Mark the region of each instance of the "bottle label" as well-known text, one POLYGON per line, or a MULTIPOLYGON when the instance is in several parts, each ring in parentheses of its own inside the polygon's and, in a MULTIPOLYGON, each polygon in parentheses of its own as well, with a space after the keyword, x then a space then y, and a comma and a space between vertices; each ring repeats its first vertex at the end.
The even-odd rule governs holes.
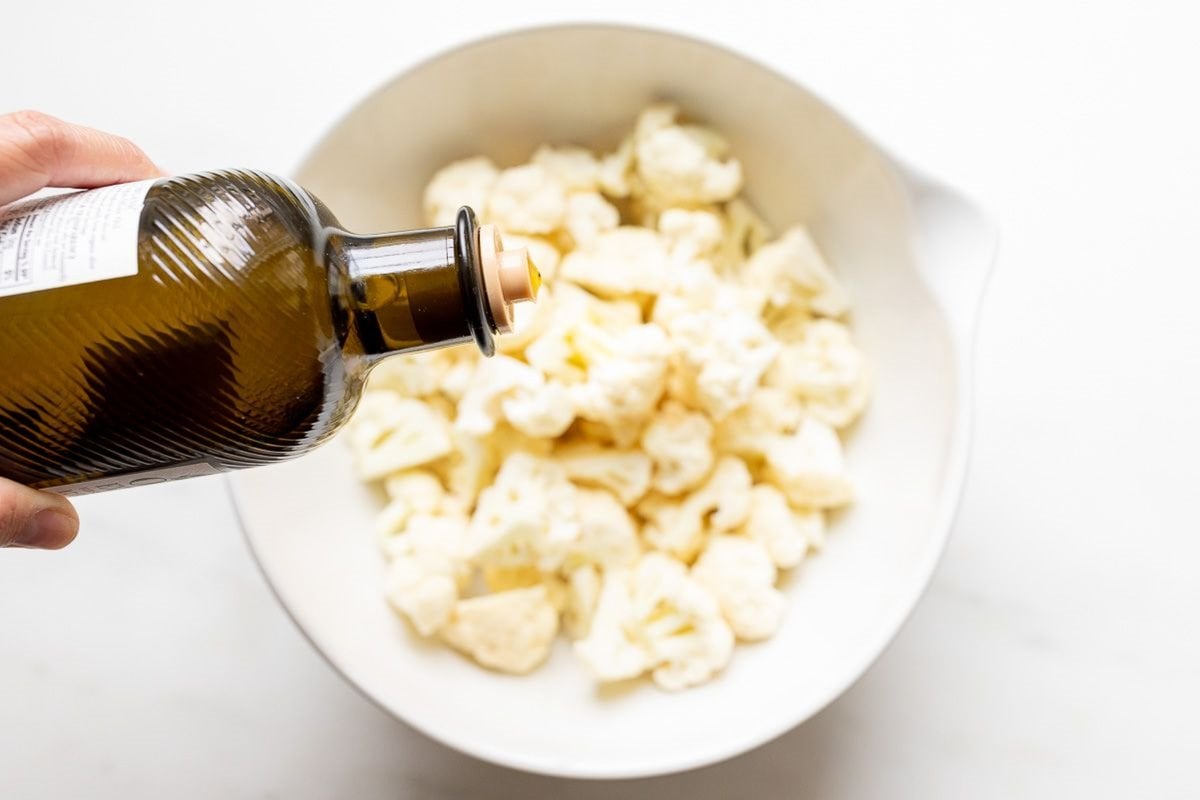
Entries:
POLYGON ((139 223, 146 196, 156 180, 143 181, 19 202, 0 209, 0 297, 29 293, 55 288, 136 275, 138 270, 137 253, 139 223))
POLYGON ((207 461, 198 461, 129 474, 111 476, 94 480, 47 488, 48 491, 70 497, 81 496, 118 489, 153 485, 188 478, 219 474, 221 469, 207 461))

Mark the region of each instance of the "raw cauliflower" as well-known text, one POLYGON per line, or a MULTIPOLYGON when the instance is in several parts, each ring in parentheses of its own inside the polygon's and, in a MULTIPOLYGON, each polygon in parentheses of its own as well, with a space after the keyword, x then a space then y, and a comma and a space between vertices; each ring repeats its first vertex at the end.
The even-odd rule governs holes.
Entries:
POLYGON ((538 164, 530 164, 503 170, 496 179, 489 194, 485 215, 488 221, 498 225, 502 230, 528 234, 544 234, 553 232, 560 227, 565 217, 567 206, 566 189, 550 171, 538 164))
POLYGON ((645 521, 642 534, 648 544, 685 562, 691 562, 704 546, 705 538, 709 531, 733 531, 747 519, 750 509, 752 478, 744 462, 737 458, 728 456, 720 459, 703 485, 681 500, 666 497, 656 493, 649 495, 638 505, 637 510, 645 521))
POLYGON ((777 567, 784 569, 795 567, 802 562, 810 549, 818 549, 823 545, 825 534, 825 521, 823 512, 816 509, 798 509, 790 506, 785 496, 775 487, 764 483, 753 487, 751 491, 751 509, 741 532, 748 537, 762 544, 777 567))
POLYGON ((427 223, 433 226, 453 226, 459 207, 468 206, 478 213, 485 209, 489 193, 495 184, 500 172, 491 160, 483 157, 474 157, 454 162, 441 169, 433 176, 424 193, 423 208, 427 223))
POLYGON ((778 576, 822 549, 828 510, 850 503, 854 495, 840 440, 864 411, 870 390, 869 369, 849 326, 849 297, 804 227, 793 223, 779 238, 741 195, 742 166, 718 132, 687 122, 670 103, 647 107, 615 149, 602 155, 574 145, 540 146, 524 164, 498 166, 484 157, 459 160, 435 174, 423 198, 429 224, 450 226, 462 204, 500 226, 507 248, 526 248, 545 279, 536 304, 518 305, 512 333, 496 337, 496 357, 487 360, 469 346, 390 358, 375 367, 345 438, 362 478, 380 485, 387 500, 377 519, 388 603, 419 635, 438 638, 488 668, 521 675, 544 662, 562 629, 582 664, 600 683, 645 677, 671 691, 713 680, 729 662, 736 642, 769 638, 783 622, 785 603, 778 576))
POLYGON ((567 576, 565 601, 562 622, 564 629, 570 638, 577 640, 586 637, 590 630, 592 620, 600 595, 602 572, 592 564, 585 564, 570 571, 567 576))
POLYGON ((649 490, 653 466, 651 458, 641 451, 629 449, 625 450, 611 448, 588 442, 580 442, 565 446, 555 451, 554 458, 563 468, 570 479, 578 484, 608 489, 627 507, 634 505, 649 490))
POLYGON ((658 231, 667 243, 668 251, 673 261, 683 264, 700 259, 712 258, 723 243, 724 235, 724 227, 721 218, 711 211, 670 208, 661 213, 658 220, 658 231))
POLYGON ((576 247, 587 247, 596 241, 600 234, 615 230, 619 223, 619 214, 616 208, 596 191, 571 193, 567 199, 566 217, 564 227, 576 247))
POLYGON ((827 319, 816 319, 805 325, 797 341, 783 345, 778 358, 765 378, 767 384, 785 389, 799 398, 808 414, 836 428, 846 427, 857 419, 865 408, 869 392, 869 380, 864 358, 853 342, 849 329, 842 323, 827 319))
POLYGON ((511 674, 525 674, 537 667, 547 658, 558 629, 559 614, 547 595, 546 586, 538 586, 499 592, 457 601, 448 620, 440 632, 444 641, 486 667, 511 674))
POLYGON ((738 193, 742 184, 742 170, 739 160, 725 157, 729 146, 721 137, 706 129, 675 123, 676 110, 669 106, 661 106, 645 112, 639 122, 635 147, 636 170, 648 198, 661 207, 690 206, 728 200, 738 193))
POLYGON ((559 147, 541 146, 534 153, 531 162, 542 167, 569 192, 588 192, 594 190, 599 184, 601 166, 599 160, 586 148, 571 146, 559 147))
POLYGON ((731 310, 719 311, 701 311, 681 315, 669 323, 667 329, 676 349, 671 371, 670 388, 672 396, 708 414, 717 421, 723 419, 746 403, 779 352, 779 345, 760 322, 751 316, 731 310))
POLYGON ((800 225, 790 229, 779 239, 758 249, 743 268, 746 282, 769 290, 768 299, 771 305, 781 308, 797 306, 823 316, 840 317, 848 311, 849 306, 846 294, 831 272, 806 229, 800 225))
POLYGON ((799 426, 804 417, 803 405, 795 396, 785 390, 768 386, 760 386, 752 392, 747 404, 716 424, 714 440, 715 448, 718 452, 737 455, 749 459, 760 459, 765 457, 768 446, 781 436, 794 432, 799 426))
POLYGON ((657 232, 642 227, 620 226, 610 230, 600 231, 583 242, 581 247, 566 255, 559 266, 559 275, 603 297, 619 297, 637 294, 657 294, 664 286, 670 262, 667 244, 657 232))
POLYGON ((755 641, 770 637, 776 632, 782 619, 785 604, 783 595, 775 588, 776 567, 766 548, 757 541, 740 536, 723 535, 712 538, 692 569, 692 576, 702 585, 711 591, 719 603, 722 614, 738 638, 747 641, 755 641))
POLYGON ((714 462, 712 446, 713 424, 702 414, 688 411, 683 405, 669 401, 642 432, 641 447, 654 462, 653 487, 664 495, 677 495, 696 486, 707 476, 714 462))
POLYGON ((354 455, 359 474, 364 480, 380 479, 392 473, 429 463, 449 454, 453 447, 445 420, 424 402, 406 397, 389 390, 376 390, 365 394, 347 429, 347 439, 354 455))
POLYGON ((578 564, 591 564, 605 568, 613 568, 628 565, 636 560, 641 550, 634 522, 624 505, 610 493, 602 489, 578 488, 575 493, 579 522, 579 535, 569 547, 565 562, 568 569, 578 564))
POLYGON ((438 477, 434 473, 422 470, 406 470, 394 474, 385 479, 384 486, 389 502, 380 513, 376 526, 381 540, 386 545, 391 537, 404 531, 410 519, 416 515, 458 516, 466 512, 459 499, 447 493, 438 477))
POLYGON ((575 644, 576 652, 595 678, 602 682, 626 680, 650 671, 655 682, 664 689, 678 690, 704 682, 725 667, 733 653, 734 635, 722 617, 717 599, 698 582, 689 576, 683 564, 664 555, 651 553, 642 558, 634 569, 610 571, 606 576, 587 636, 575 644))
POLYGON ((418 514, 407 520, 403 533, 389 539, 385 550, 391 559, 386 578, 386 596, 390 604, 410 621, 421 635, 430 635, 440 629, 448 619, 469 573, 463 542, 464 517, 418 514))
POLYGON ((853 484, 847 472, 841 445, 836 433, 832 428, 814 419, 806 419, 794 434, 777 438, 769 444, 766 450, 767 478, 780 488, 791 502, 799 506, 813 508, 836 508, 849 504, 854 496, 853 484))
POLYGON ((448 372, 454 367, 457 360, 455 352, 450 349, 428 353, 392 356, 384 359, 370 372, 369 379, 371 389, 391 390, 403 396, 413 398, 424 398, 434 396, 440 392, 448 372))
POLYGON ((505 460, 492 485, 481 492, 467 531, 466 545, 468 556, 478 563, 488 565, 515 566, 533 564, 544 570, 555 570, 562 564, 570 549, 578 543, 581 532, 577 491, 560 467, 552 461, 517 451, 505 460))
POLYGON ((632 327, 609 339, 603 346, 606 354, 597 357, 589 368, 585 382, 571 387, 575 410, 580 417, 630 431, 636 439, 636 428, 651 415, 665 390, 671 349, 666 334, 657 325, 646 324, 632 327))

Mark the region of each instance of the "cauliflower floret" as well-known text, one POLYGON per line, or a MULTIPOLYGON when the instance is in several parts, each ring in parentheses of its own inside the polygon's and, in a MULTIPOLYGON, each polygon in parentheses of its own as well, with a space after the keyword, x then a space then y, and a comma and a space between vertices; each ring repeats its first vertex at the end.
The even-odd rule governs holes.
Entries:
POLYGON ((378 389, 390 390, 407 397, 422 398, 437 394, 440 390, 446 374, 455 364, 457 354, 451 348, 437 351, 390 356, 384 359, 371 369, 368 378, 368 391, 378 389))
POLYGON ((546 332, 528 345, 525 352, 525 357, 529 364, 537 368, 548 378, 567 384, 578 383, 586 378, 588 364, 579 347, 578 329, 583 323, 573 324, 558 320, 551 323, 546 332))
POLYGON ((634 138, 630 136, 625 138, 614 152, 603 157, 600 161, 600 169, 597 177, 599 188, 607 195, 614 198, 624 198, 629 196, 631 192, 630 178, 634 163, 634 138))
POLYGON ((634 605, 633 592, 634 573, 630 570, 612 570, 604 575, 586 636, 575 642, 575 652, 595 679, 605 683, 631 679, 639 676, 650 667, 651 657, 640 638, 639 623, 634 605))
POLYGON ((750 204, 740 198, 735 198, 725 205, 723 237, 717 261, 726 270, 738 269, 746 259, 752 255, 768 241, 772 235, 769 226, 757 213, 750 204))
POLYGON ((575 644, 576 653, 598 680, 606 682, 634 678, 649 669, 655 682, 664 689, 678 690, 707 681, 727 664, 732 654, 734 636, 721 616, 719 605, 711 593, 689 576, 683 564, 660 554, 648 554, 630 571, 616 570, 606 575, 588 636, 575 644))
POLYGON ((404 533, 389 540, 387 548, 391 561, 386 578, 386 598, 393 608, 409 620, 421 635, 431 635, 444 625, 450 614, 469 573, 463 546, 464 517, 417 514, 409 519, 404 533))
POLYGON ((532 390, 519 390, 513 395, 502 400, 501 407, 504 417, 517 431, 532 437, 553 438, 562 434, 569 428, 575 417, 570 393, 561 383, 550 381, 532 390))
MULTIPOLYGON (((460 401, 471 381, 476 367, 481 360, 479 356, 472 352, 466 351, 466 356, 459 359, 442 375, 441 394, 455 405, 460 401)), ((528 307, 528 303, 518 304, 517 308, 528 307)))
POLYGON ((817 420, 807 417, 793 435, 775 438, 766 449, 766 477, 783 491, 792 504, 809 508, 835 508, 849 504, 854 498, 854 488, 846 469, 841 444, 834 429, 817 420))
POLYGON ((787 231, 777 240, 758 249, 746 263, 742 271, 743 279, 748 284, 761 287, 767 291, 770 305, 779 308, 798 306, 823 316, 840 317, 848 311, 849 305, 844 291, 833 275, 804 226, 795 226, 787 231))
POLYGON ((618 432, 625 431, 635 441, 637 429, 655 409, 666 388, 668 365, 672 350, 671 344, 661 328, 653 324, 642 324, 595 343, 596 356, 588 368, 585 382, 570 387, 577 414, 583 418, 607 424, 618 432), (606 350, 606 356, 599 355, 606 350))
POLYGON ((561 227, 566 213, 566 189, 546 168, 538 164, 527 164, 503 170, 499 175, 491 189, 488 201, 486 218, 506 231, 533 234, 544 234, 553 232, 561 227))
POLYGON ((697 485, 706 477, 714 462, 712 446, 713 426, 703 414, 691 412, 679 403, 668 402, 642 432, 641 446, 654 462, 653 487, 664 495, 676 495, 697 485))
POLYGON ((643 521, 642 539, 653 548, 668 553, 686 562, 692 561, 703 547, 705 532, 703 515, 679 499, 667 497, 656 492, 651 492, 636 505, 636 512, 643 521))
POLYGON ((466 433, 451 427, 451 436, 454 446, 452 454, 431 465, 449 490, 467 510, 473 508, 481 489, 490 483, 499 466, 500 457, 491 439, 466 433))
POLYGON ((364 394, 355 413, 348 426, 346 435, 360 476, 365 480, 375 480, 390 474, 437 460, 451 452, 452 444, 445 420, 426 403, 385 390, 375 390, 364 394))
POLYGON ((569 392, 560 383, 547 383, 541 373, 519 360, 499 354, 478 366, 466 391, 459 402, 455 427, 462 432, 479 436, 492 432, 499 420, 505 419, 519 432, 536 437, 556 437, 567 430, 574 418, 569 392))
POLYGON ((524 674, 533 670, 547 658, 558 629, 558 613, 550 600, 545 586, 538 586, 495 593, 458 601, 454 606, 449 620, 441 631, 442 638, 449 644, 486 667, 513 674, 524 674))
POLYGON ((402 502, 412 509, 412 513, 432 513, 440 507, 446 496, 445 491, 437 476, 430 472, 422 470, 407 470, 390 476, 384 480, 385 493, 392 502, 402 502))
POLYGON ((525 356, 528 361, 548 377, 570 384, 585 381, 589 366, 599 360, 611 357, 616 346, 613 339, 628 329, 642 324, 641 308, 631 301, 603 301, 584 290, 567 283, 559 283, 554 288, 554 306, 551 320, 546 331, 526 348, 525 356))
POLYGON ((724 309, 683 314, 671 320, 667 326, 672 342, 677 346, 669 384, 671 395, 707 413, 718 422, 746 403, 762 377, 778 355, 779 345, 756 318, 734 310, 724 309))
POLYGON ((782 434, 790 434, 798 428, 805 414, 800 401, 790 392, 771 386, 760 386, 751 394, 747 404, 724 419, 716 426, 714 445, 717 452, 734 454, 751 459, 763 459, 769 443, 782 434))
POLYGON ((671 257, 677 263, 683 263, 713 256, 724 241, 724 232, 722 220, 717 214, 704 210, 693 210, 672 208, 663 211, 658 218, 658 230, 666 242, 671 257))
POLYGON ((598 184, 601 166, 593 153, 585 148, 574 146, 553 147, 549 146, 540 146, 533 155, 530 161, 542 167, 570 192, 588 192, 594 190, 598 184))
POLYGON ((757 541, 739 536, 721 535, 712 538, 692 569, 691 574, 702 585, 709 589, 717 599, 724 617, 737 637, 745 641, 755 641, 770 637, 778 630, 785 606, 784 597, 775 587, 776 567, 764 546, 757 541))
POLYGON ((559 275, 604 297, 617 297, 640 293, 645 294, 656 294, 662 289, 669 267, 669 255, 665 242, 655 231, 633 226, 621 226, 597 234, 579 248, 567 254, 560 265, 559 275))
POLYGON ((565 601, 562 618, 562 624, 568 635, 575 640, 581 639, 587 636, 591 626, 591 621, 599 599, 601 583, 601 573, 594 565, 586 564, 570 571, 567 577, 565 601))
POLYGON ((749 515, 742 529, 743 534, 763 545, 778 568, 785 569, 794 567, 803 561, 810 547, 817 548, 824 542, 825 520, 822 511, 814 509, 794 509, 789 506, 785 497, 776 487, 768 485, 755 485, 751 492, 751 507, 749 515))
POLYGON ((491 486, 481 492, 467 531, 467 552, 474 562, 486 565, 515 566, 532 564, 545 571, 553 571, 561 565, 568 552, 579 540, 581 532, 577 489, 570 483, 561 467, 550 460, 519 451, 506 458, 491 486))
POLYGON ((585 247, 594 242, 600 234, 617 229, 619 222, 619 212, 600 194, 593 191, 572 193, 568 196, 565 223, 566 230, 577 247, 585 247))
POLYGON ((741 459, 730 456, 723 456, 718 461, 707 481, 686 499, 685 503, 707 520, 709 526, 716 531, 731 531, 741 525, 748 516, 750 503, 750 490, 752 482, 749 470, 741 459))
POLYGON ((502 400, 519 390, 531 392, 541 387, 545 381, 538 372, 519 360, 506 356, 498 355, 480 363, 476 368, 464 394, 458 404, 455 426, 458 430, 478 436, 490 434, 503 415, 502 400))
POLYGON ((777 360, 764 378, 767 384, 784 388, 800 397, 807 412, 812 416, 837 428, 845 427, 855 421, 865 408, 869 390, 869 379, 864 358, 853 342, 850 330, 840 322, 818 318, 805 327, 803 335, 798 341, 783 346, 777 360))
POLYGON ((475 157, 454 162, 439 170, 433 177, 425 190, 423 206, 427 223, 433 227, 453 226, 458 209, 462 206, 469 206, 478 213, 484 213, 488 196, 500 173, 491 160, 485 157, 475 157))
POLYGON ((377 522, 377 530, 386 549, 391 538, 404 531, 410 518, 415 515, 462 514, 464 510, 458 499, 446 493, 441 482, 434 473, 422 470, 407 470, 387 477, 383 484, 390 503, 381 511, 377 522))
POLYGON ((554 288, 555 320, 561 322, 582 319, 610 331, 616 331, 643 322, 641 306, 630 299, 602 299, 585 288, 570 282, 559 282, 554 288))
POLYGON ((725 456, 718 461, 707 481, 700 487, 681 501, 674 501, 656 493, 651 493, 637 506, 637 512, 645 521, 643 536, 647 543, 686 562, 692 561, 703 546, 707 527, 719 532, 732 531, 744 523, 749 513, 752 479, 747 466, 737 457, 725 456))
POLYGON ((680 316, 698 312, 729 313, 739 314, 758 319, 765 303, 765 294, 760 290, 720 277, 708 260, 695 260, 675 264, 654 304, 651 313, 651 321, 668 328, 680 316))
POLYGON ((635 148, 636 170, 647 196, 661 207, 698 205, 729 200, 742 188, 742 168, 738 159, 724 159, 729 147, 723 139, 711 131, 700 127, 674 124, 675 109, 667 106, 644 113, 638 124, 635 148))
POLYGON ((590 563, 607 568, 624 566, 636 560, 641 550, 634 522, 625 508, 613 495, 602 489, 578 488, 576 492, 579 527, 579 536, 571 545, 566 556, 568 566, 590 563))
POLYGON ((626 506, 632 506, 648 491, 652 472, 652 461, 645 453, 635 450, 618 450, 591 443, 576 443, 555 450, 554 457, 572 481, 587 486, 595 486, 609 490, 626 506))

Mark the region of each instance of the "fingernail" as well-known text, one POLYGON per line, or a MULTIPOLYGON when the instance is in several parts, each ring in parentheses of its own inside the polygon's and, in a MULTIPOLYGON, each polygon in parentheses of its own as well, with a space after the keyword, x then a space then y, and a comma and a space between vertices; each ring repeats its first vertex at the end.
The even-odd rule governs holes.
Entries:
POLYGON ((51 549, 61 548, 73 540, 78 530, 78 521, 73 517, 53 509, 46 509, 37 513, 31 518, 13 544, 30 548, 51 549))

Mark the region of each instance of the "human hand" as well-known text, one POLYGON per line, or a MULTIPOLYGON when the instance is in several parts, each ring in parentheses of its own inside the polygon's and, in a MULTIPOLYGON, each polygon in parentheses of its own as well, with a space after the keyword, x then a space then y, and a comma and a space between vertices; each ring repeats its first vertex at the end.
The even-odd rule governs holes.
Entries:
MULTIPOLYGON (((156 177, 163 174, 140 149, 124 138, 68 123, 38 112, 23 111, 0 116, 0 206, 48 187, 89 188, 156 177)), ((13 546, 52 549, 64 547, 74 539, 79 526, 78 515, 66 499, 56 494, 34 490, 0 478, 0 547, 13 546)), ((0 392, 4 381, 0 376, 0 392)))

